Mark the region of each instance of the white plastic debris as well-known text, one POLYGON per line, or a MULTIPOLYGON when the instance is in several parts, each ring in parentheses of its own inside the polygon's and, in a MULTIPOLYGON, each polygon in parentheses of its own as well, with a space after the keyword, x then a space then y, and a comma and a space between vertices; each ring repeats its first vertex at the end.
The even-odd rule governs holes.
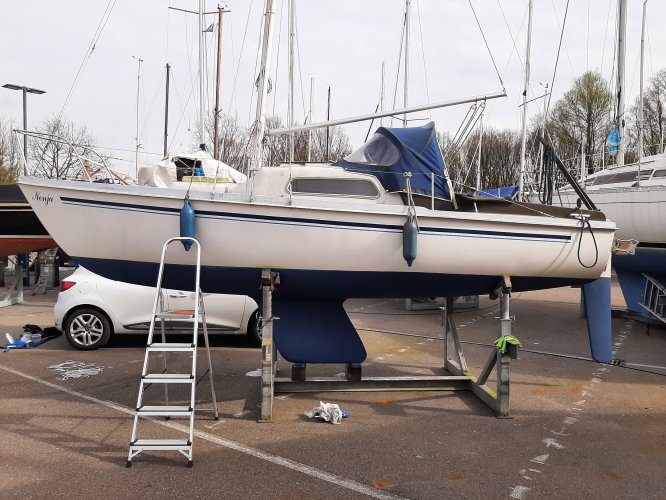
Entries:
POLYGON ((305 412, 305 415, 310 418, 316 418, 320 420, 334 424, 340 424, 343 417, 343 413, 338 404, 320 402, 319 406, 312 409, 312 410, 305 412))
POLYGON ((71 360, 55 365, 50 366, 47 368, 62 374, 62 380, 85 378, 97 375, 103 371, 105 367, 92 363, 88 363, 71 360))

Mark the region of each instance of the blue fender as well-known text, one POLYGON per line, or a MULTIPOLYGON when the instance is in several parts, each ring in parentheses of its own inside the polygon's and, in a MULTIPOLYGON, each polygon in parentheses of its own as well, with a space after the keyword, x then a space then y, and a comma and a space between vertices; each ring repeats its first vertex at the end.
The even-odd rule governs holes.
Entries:
POLYGON ((411 218, 403 225, 403 257, 410 268, 413 262, 416 258, 417 254, 417 242, 418 228, 415 222, 411 218))

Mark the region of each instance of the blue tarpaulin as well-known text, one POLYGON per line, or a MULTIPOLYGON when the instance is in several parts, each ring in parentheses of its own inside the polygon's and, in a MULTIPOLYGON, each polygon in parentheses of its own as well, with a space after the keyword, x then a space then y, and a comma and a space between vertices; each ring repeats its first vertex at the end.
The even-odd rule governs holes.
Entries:
POLYGON ((451 198, 446 178, 446 168, 436 138, 435 123, 431 122, 424 126, 418 127, 392 128, 380 127, 371 138, 359 149, 334 164, 347 170, 375 175, 388 192, 406 191, 405 172, 412 173, 411 182, 412 192, 430 196, 432 189, 432 179, 434 173, 434 197, 447 200, 451 198))
POLYGON ((475 191, 474 194, 475 196, 480 197, 510 199, 514 199, 518 192, 518 186, 510 186, 506 187, 503 187, 491 189, 479 190, 475 191))
POLYGON ((608 154, 612 156, 615 156, 619 150, 619 146, 621 142, 621 136, 618 127, 612 129, 607 138, 608 154))

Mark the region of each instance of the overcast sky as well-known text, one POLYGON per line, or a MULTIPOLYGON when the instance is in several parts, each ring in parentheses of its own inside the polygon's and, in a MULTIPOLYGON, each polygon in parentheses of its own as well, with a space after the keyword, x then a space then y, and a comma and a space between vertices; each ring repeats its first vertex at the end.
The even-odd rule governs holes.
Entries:
MULTIPOLYGON (((78 125, 85 125, 105 152, 119 158, 113 164, 120 170, 133 173, 136 129, 137 58, 143 58, 139 120, 140 164, 159 160, 163 147, 165 63, 172 64, 169 140, 171 151, 187 150, 194 141, 197 118, 197 16, 167 9, 168 5, 198 11, 198 0, 96 0, 64 0, 52 2, 2 0, 0 10, 0 84, 13 83, 46 90, 46 95, 28 95, 28 129, 47 118, 60 113, 72 88, 63 116, 78 125), (107 8, 113 7, 92 52, 89 48, 107 8), (73 89, 73 82, 84 59, 86 63, 73 89)), ((327 88, 332 88, 332 119, 373 112, 379 102, 381 65, 385 61, 385 98, 389 109, 393 102, 404 9, 404 0, 325 1, 296 0, 299 61, 296 67, 296 119, 302 123, 309 107, 311 76, 314 80, 314 121, 325 120, 327 88)), ((410 59, 409 106, 500 91, 502 87, 468 0, 412 0, 410 59)), ((528 0, 472 0, 475 10, 509 97, 489 102, 484 123, 500 128, 519 128, 528 0)), ((572 0, 569 5, 563 45, 554 85, 553 103, 585 70, 599 70, 607 80, 612 77, 617 0, 572 0)), ((264 0, 226 1, 229 11, 224 17, 221 96, 223 111, 235 116, 246 126, 254 117, 253 89, 264 0)), ((535 0, 529 98, 540 96, 552 79, 566 0, 535 0)), ((269 111, 287 117, 287 0, 277 1, 272 73, 273 92, 269 97, 269 111)), ((658 23, 666 18, 666 0, 649 0, 644 79, 666 66, 666 32, 658 23)), ((627 84, 630 103, 638 96, 642 0, 628 0, 627 53, 627 84)), ((455 132, 469 106, 413 115, 416 125, 433 118, 438 130, 455 132)), ((21 93, 0 88, 0 119, 22 120, 21 93)), ((207 85, 211 110, 213 103, 215 33, 207 33, 208 55, 207 85)), ((369 123, 346 126, 354 147, 363 143, 369 123)), ((402 71, 395 106, 402 107, 402 71)), ((527 110, 532 116, 544 102, 537 100, 527 110)), ((208 0, 206 10, 215 10, 219 3, 208 0)), ((206 26, 216 20, 209 15, 206 26)))

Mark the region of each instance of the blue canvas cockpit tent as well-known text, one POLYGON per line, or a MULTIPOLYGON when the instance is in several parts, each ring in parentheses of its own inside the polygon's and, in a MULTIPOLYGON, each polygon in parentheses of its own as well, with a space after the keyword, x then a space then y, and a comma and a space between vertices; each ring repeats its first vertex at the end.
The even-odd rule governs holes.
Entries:
POLYGON ((379 127, 371 139, 360 148, 335 164, 347 170, 375 175, 388 192, 406 191, 406 180, 405 173, 411 173, 411 191, 415 193, 431 196, 433 179, 434 181, 434 198, 451 200, 449 184, 446 175, 446 168, 436 138, 435 123, 431 122, 426 125, 418 127, 394 128, 379 127))
POLYGON ((482 197, 498 199, 508 199, 513 200, 517 197, 518 191, 518 186, 509 186, 505 187, 502 187, 490 189, 478 190, 474 191, 474 196, 478 197, 482 197))

